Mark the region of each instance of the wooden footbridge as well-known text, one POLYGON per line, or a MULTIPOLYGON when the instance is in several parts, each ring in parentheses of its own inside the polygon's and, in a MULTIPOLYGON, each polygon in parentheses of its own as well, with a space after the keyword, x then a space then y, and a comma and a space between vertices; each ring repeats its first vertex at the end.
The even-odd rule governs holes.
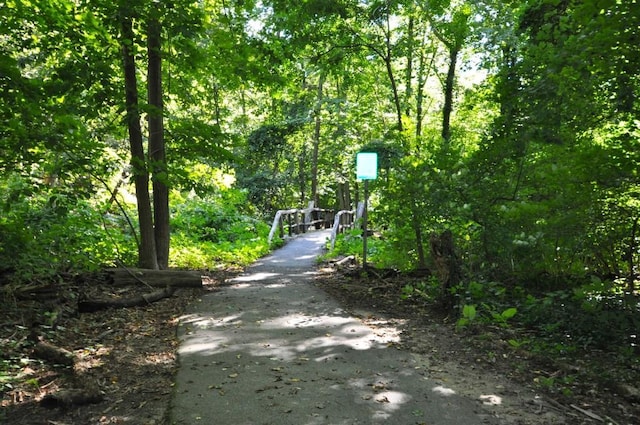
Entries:
POLYGON ((352 229, 362 216, 364 209, 364 204, 359 202, 357 210, 344 210, 336 211, 332 209, 327 209, 315 207, 313 202, 310 202, 308 207, 304 209, 299 209, 295 208, 291 209, 277 211, 267 240, 271 242, 276 235, 283 239, 302 233, 315 230, 331 228, 331 246, 333 249, 337 235, 343 232, 347 229, 352 229))

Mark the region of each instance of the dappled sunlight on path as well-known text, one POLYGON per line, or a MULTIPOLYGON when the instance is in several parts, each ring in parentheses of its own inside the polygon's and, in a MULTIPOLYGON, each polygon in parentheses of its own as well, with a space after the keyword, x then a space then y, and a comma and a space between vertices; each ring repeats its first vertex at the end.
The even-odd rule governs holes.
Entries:
POLYGON ((173 424, 213 423, 222 425, 253 424, 405 424, 436 423, 440 425, 492 423, 489 417, 477 414, 480 403, 443 391, 432 390, 436 385, 428 379, 426 370, 415 362, 412 356, 396 348, 401 336, 396 323, 378 319, 374 326, 349 315, 328 295, 313 285, 312 261, 302 267, 307 255, 316 256, 318 252, 290 242, 287 257, 280 258, 281 250, 257 263, 244 275, 234 279, 215 293, 208 295, 181 319, 179 356, 180 362, 172 420, 173 424))

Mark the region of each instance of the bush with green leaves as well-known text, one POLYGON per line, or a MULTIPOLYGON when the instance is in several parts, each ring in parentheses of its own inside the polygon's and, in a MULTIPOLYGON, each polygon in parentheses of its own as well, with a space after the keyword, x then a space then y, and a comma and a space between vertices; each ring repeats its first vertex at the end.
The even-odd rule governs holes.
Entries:
POLYGON ((637 341, 637 331, 640 327, 640 310, 637 297, 633 303, 628 302, 625 294, 615 294, 608 290, 598 290, 591 284, 576 289, 551 292, 538 297, 528 296, 523 303, 519 320, 522 325, 537 331, 540 337, 562 343, 567 347, 607 349, 620 349, 624 352, 638 350, 637 341))
POLYGON ((15 282, 28 282, 34 279, 54 279, 59 273, 93 270, 106 265, 113 265, 117 259, 125 263, 135 261, 135 245, 123 219, 118 216, 103 213, 99 206, 86 199, 80 198, 70 191, 41 187, 25 192, 24 187, 26 181, 18 179, 5 180, 4 194, 0 201, 3 211, 0 217, 0 263, 3 271, 15 282))
POLYGON ((203 269, 229 265, 247 265, 269 252, 270 248, 267 238, 270 229, 266 223, 253 217, 244 192, 236 189, 227 189, 208 197, 183 197, 174 194, 171 228, 172 226, 170 267, 203 269))

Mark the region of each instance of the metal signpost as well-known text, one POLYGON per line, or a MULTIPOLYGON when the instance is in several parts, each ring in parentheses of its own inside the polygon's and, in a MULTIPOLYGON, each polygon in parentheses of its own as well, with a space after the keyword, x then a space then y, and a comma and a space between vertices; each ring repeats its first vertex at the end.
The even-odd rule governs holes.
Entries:
POLYGON ((368 215, 368 181, 377 179, 377 169, 378 157, 377 153, 369 152, 361 152, 357 153, 356 162, 357 179, 364 181, 364 200, 363 223, 363 268, 366 269, 367 265, 367 237, 368 231, 367 227, 368 215))

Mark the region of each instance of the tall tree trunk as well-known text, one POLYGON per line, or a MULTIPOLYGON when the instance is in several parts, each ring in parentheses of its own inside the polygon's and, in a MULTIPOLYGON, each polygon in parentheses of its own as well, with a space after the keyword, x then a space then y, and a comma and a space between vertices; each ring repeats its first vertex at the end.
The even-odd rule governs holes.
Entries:
POLYGON ((424 89, 430 71, 433 67, 435 61, 436 53, 435 48, 433 53, 431 56, 430 62, 427 66, 426 59, 426 52, 421 52, 419 63, 418 78, 416 90, 416 130, 415 134, 418 139, 422 134, 422 123, 424 116, 424 89))
POLYGON ((413 78, 413 66, 415 43, 414 35, 415 20, 412 9, 410 11, 411 15, 409 18, 407 33, 407 51, 405 75, 405 84, 406 88, 405 93, 405 116, 411 116, 411 109, 410 107, 413 96, 413 88, 412 84, 413 78))
POLYGON ((312 159, 311 182, 311 194, 310 199, 314 201, 314 206, 319 207, 318 186, 318 164, 319 148, 321 136, 321 129, 322 119, 321 115, 322 111, 323 93, 323 88, 326 77, 325 71, 321 71, 319 78, 317 89, 317 95, 315 111, 315 124, 313 142, 312 159))
POLYGON ((403 131, 402 114, 401 104, 396 81, 393 72, 391 51, 388 49, 387 54, 384 59, 387 71, 391 86, 394 104, 395 105, 397 121, 397 129, 400 134, 403 131))
POLYGON ((151 204, 149 192, 149 175, 147 169, 143 143, 138 100, 138 93, 135 58, 131 47, 134 39, 132 20, 126 10, 120 10, 121 38, 120 42, 122 50, 126 94, 125 99, 131 156, 131 164, 133 172, 136 195, 140 235, 140 243, 138 247, 138 263, 141 268, 158 269, 151 204))
POLYGON ((451 137, 451 133, 450 122, 453 109, 453 100, 455 76, 458 55, 461 48, 457 45, 452 45, 449 49, 449 65, 444 89, 445 99, 443 110, 442 131, 442 136, 445 146, 448 147, 451 137))
POLYGON ((307 162, 307 146, 306 142, 302 144, 301 151, 300 155, 298 159, 298 180, 300 195, 300 201, 303 206, 307 204, 306 182, 308 181, 306 179, 305 166, 307 162))
POLYGON ((148 115, 149 135, 149 154, 151 163, 153 194, 154 231, 157 260, 159 268, 164 269, 168 268, 170 241, 169 223, 170 219, 168 185, 168 179, 165 149, 163 113, 162 72, 161 43, 161 24, 157 16, 158 10, 154 8, 150 13, 147 32, 148 60, 148 101, 150 108, 148 115))

